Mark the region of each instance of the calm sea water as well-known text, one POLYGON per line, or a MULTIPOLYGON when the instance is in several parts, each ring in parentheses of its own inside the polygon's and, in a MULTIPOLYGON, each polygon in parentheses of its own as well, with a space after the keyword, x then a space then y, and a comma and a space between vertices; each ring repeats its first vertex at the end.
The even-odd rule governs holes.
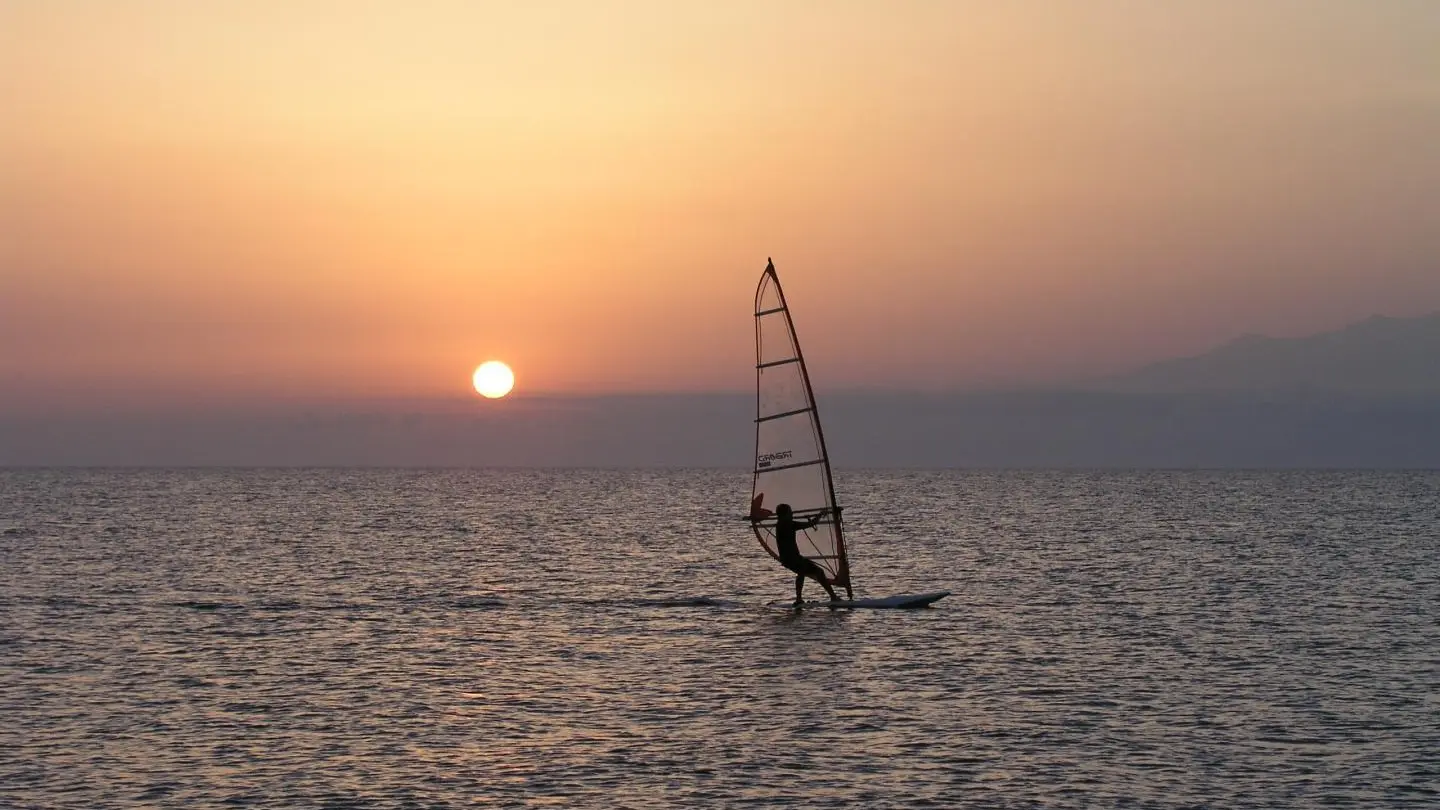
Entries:
POLYGON ((0 807, 579 807, 1440 807, 1440 473, 1084 473, 840 472, 859 592, 870 596, 948 588, 954 595, 926 611, 793 611, 770 604, 790 597, 792 578, 762 554, 742 520, 749 476, 733 471, 0 471, 0 807))

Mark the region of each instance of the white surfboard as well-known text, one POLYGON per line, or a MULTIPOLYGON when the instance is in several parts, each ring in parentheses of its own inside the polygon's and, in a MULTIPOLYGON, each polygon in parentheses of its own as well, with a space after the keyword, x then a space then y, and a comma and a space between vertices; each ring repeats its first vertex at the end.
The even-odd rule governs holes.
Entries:
POLYGON ((919 594, 906 594, 877 598, 829 601, 806 601, 797 606, 792 603, 774 603, 778 606, 810 608, 834 608, 911 609, 924 608, 949 595, 950 591, 938 591, 919 594))

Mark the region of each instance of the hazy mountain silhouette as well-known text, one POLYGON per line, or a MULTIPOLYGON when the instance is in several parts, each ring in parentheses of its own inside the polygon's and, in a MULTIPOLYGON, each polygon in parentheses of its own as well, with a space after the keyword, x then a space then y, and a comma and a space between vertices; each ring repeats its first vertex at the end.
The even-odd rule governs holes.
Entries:
POLYGON ((1125 375, 1102 380, 1087 388, 1116 392, 1147 393, 1300 392, 1377 395, 1440 393, 1440 313, 1414 318, 1374 317, 1338 330, 1300 338, 1282 339, 1248 334, 1199 356, 1161 361, 1125 375))
MULTIPOLYGON (((107 413, 0 414, 0 466, 608 466, 641 467, 692 466, 751 468, 754 449, 754 394, 703 394, 587 397, 512 401, 507 414, 482 404, 414 403, 404 406, 381 403, 265 412, 107 413)), ((1373 396, 1233 393, 1199 394, 1088 392, 928 393, 869 393, 820 390, 817 394, 833 459, 840 467, 1289 467, 1440 468, 1440 395, 1373 396)))
MULTIPOLYGON (((833 459, 841 467, 1299 467, 1440 468, 1440 320, 1440 314, 1414 319, 1373 318, 1341 330, 1299 339, 1242 338, 1203 355, 1164 362, 1083 389, 948 393, 836 391, 819 386, 817 394, 833 459)), ((518 398, 489 404, 462 398, 441 401, 321 403, 264 407, 179 407, 149 412, 18 409, 0 398, 0 465, 189 466, 720 466, 749 470, 754 449, 754 394, 736 393, 518 398)))

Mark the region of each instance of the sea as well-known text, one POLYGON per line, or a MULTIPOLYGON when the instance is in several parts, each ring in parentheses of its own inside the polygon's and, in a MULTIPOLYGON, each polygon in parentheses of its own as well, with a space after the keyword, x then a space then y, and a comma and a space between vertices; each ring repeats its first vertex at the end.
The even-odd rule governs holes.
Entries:
POLYGON ((330 808, 588 807, 603 808, 1440 808, 1440 473, 1417 471, 836 471, 858 596, 949 590, 952 595, 920 611, 792 608, 793 578, 763 553, 744 520, 751 479, 746 470, 6 469, 0 482, 0 808, 263 807, 330 808))

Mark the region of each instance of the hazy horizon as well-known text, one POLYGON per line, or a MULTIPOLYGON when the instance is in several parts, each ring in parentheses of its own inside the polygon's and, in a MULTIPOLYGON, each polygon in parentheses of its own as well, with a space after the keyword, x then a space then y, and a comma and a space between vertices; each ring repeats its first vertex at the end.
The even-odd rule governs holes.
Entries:
MULTIPOLYGON (((0 414, 0 467, 194 467, 721 467, 747 471, 754 462, 754 394, 669 394, 517 398, 490 409, 457 400, 271 404, 255 407, 61 411, 0 414)), ((832 463, 839 468, 1440 468, 1440 394, 1381 397, 1348 397, 1299 392, 1284 394, 1137 394, 1104 392, 876 393, 817 391, 832 463)))

